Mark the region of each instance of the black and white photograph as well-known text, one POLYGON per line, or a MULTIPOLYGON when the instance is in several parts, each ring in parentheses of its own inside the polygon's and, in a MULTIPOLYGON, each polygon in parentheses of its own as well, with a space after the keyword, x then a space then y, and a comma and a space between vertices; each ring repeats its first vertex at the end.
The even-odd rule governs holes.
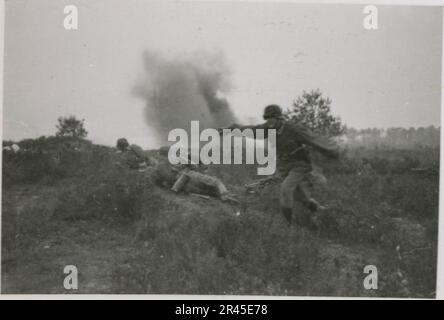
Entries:
MULTIPOLYGON (((227 297, 422 298, 437 299, 442 71, 443 9, 441 5, 258 1, 21 0, 4 0, 1 190, 1 295, 121 295, 227 297)), ((268 313, 266 304, 254 309, 226 309, 227 314, 268 313)), ((175 314, 190 314, 185 304, 175 314)))

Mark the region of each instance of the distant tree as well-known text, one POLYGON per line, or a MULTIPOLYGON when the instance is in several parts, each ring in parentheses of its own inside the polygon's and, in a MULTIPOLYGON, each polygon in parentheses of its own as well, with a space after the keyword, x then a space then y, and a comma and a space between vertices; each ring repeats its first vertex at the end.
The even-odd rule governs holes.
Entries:
POLYGON ((78 119, 74 116, 69 116, 67 117, 59 117, 58 119, 58 123, 56 126, 57 129, 56 136, 71 137, 84 138, 87 136, 88 132, 85 130, 84 125, 84 119, 80 120, 78 119))
POLYGON ((309 92, 303 91, 302 95, 295 100, 291 109, 286 112, 286 116, 291 120, 298 122, 306 126, 315 132, 319 134, 333 137, 342 135, 346 130, 346 126, 342 124, 340 118, 336 117, 331 114, 331 99, 327 97, 323 97, 321 92, 317 89, 309 92))

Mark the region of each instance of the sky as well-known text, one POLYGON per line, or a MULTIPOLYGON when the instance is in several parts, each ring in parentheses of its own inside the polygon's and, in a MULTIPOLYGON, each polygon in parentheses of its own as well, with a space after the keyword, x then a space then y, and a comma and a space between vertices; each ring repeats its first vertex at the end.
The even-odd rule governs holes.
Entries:
POLYGON ((146 148, 158 146, 152 130, 143 117, 145 101, 134 94, 134 88, 145 74, 142 55, 147 50, 161 56, 177 59, 192 59, 197 52, 219 53, 223 55, 229 68, 230 90, 224 94, 237 118, 242 122, 260 121, 264 106, 273 102, 287 109, 303 90, 319 89, 332 100, 332 109, 348 126, 358 128, 416 127, 440 124, 442 40, 442 7, 378 6, 378 30, 366 30, 363 26, 363 5, 331 4, 200 2, 179 2, 128 0, 69 0, 15 0, 6 2, 3 127, 3 138, 16 140, 54 134, 58 116, 74 115, 84 120, 89 139, 98 144, 114 145, 117 138, 123 137, 146 148), (65 30, 63 7, 68 4, 78 6, 79 30, 65 30))

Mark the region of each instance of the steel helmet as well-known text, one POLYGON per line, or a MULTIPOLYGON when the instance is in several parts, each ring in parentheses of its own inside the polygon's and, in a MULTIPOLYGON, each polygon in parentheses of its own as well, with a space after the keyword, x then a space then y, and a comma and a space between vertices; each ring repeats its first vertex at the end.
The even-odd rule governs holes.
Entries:
POLYGON ((117 147, 119 150, 123 150, 127 148, 129 145, 128 140, 124 138, 121 138, 117 140, 117 147))
POLYGON ((280 106, 273 104, 265 107, 263 117, 264 119, 275 118, 279 118, 283 116, 282 114, 282 110, 280 106))

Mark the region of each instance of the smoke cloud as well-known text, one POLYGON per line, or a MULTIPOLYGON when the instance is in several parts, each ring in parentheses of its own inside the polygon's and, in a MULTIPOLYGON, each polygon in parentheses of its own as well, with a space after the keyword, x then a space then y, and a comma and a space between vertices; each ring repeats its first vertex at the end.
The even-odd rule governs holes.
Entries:
POLYGON ((181 128, 189 131, 191 120, 199 120, 201 129, 212 127, 215 128, 228 125, 236 120, 227 100, 222 96, 230 90, 230 83, 229 79, 230 71, 227 65, 226 60, 222 54, 214 54, 198 53, 194 55, 192 59, 169 59, 152 52, 144 52, 143 57, 145 69, 145 78, 136 86, 134 93, 146 101, 144 115, 148 126, 154 129, 157 136, 157 141, 162 144, 166 144, 168 133, 175 128, 181 128))

